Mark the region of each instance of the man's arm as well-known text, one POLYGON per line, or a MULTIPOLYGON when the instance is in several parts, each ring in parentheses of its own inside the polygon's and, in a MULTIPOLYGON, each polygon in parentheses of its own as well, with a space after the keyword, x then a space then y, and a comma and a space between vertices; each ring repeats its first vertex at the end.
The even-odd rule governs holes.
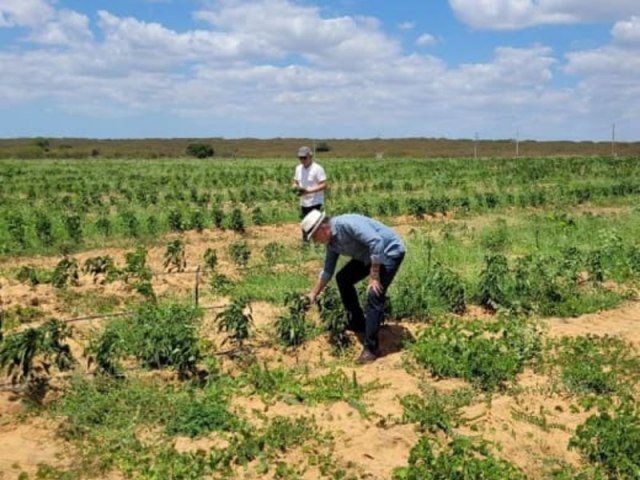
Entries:
POLYGON ((305 193, 314 193, 325 190, 327 187, 327 182, 325 181, 321 181, 323 182, 319 182, 317 186, 313 187, 308 187, 310 188, 305 189, 305 193))
POLYGON ((325 256, 324 266, 318 280, 314 286, 309 292, 307 296, 311 301, 315 301, 317 297, 324 289, 332 277, 335 270, 339 255, 335 252, 327 249, 325 256))
POLYGON ((314 286, 309 292, 307 296, 312 304, 324 289, 326 287, 327 283, 322 277, 320 277, 314 286))

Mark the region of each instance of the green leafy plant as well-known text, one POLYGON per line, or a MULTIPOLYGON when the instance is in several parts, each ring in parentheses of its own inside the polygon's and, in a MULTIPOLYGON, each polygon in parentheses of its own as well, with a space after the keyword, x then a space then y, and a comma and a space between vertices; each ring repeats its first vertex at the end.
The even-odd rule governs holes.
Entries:
POLYGON ((123 369, 118 360, 124 356, 126 349, 126 344, 122 330, 113 326, 117 324, 109 324, 99 336, 92 338, 85 350, 84 354, 87 359, 89 368, 95 363, 97 373, 115 377, 119 377, 123 375, 123 369))
POLYGON ((285 295, 284 302, 288 312, 277 317, 275 326, 278 338, 287 346, 299 346, 306 340, 311 330, 310 326, 306 322, 306 311, 309 305, 304 295, 298 292, 290 292, 285 295))
POLYGON ((347 323, 345 319, 345 312, 339 295, 336 289, 328 285, 319 299, 318 304, 320 314, 324 327, 329 334, 329 341, 335 351, 340 352, 347 348, 351 345, 351 340, 346 331, 347 323))
POLYGON ((134 252, 129 252, 125 253, 125 266, 122 270, 122 275, 125 282, 127 282, 132 278, 143 280, 150 280, 152 276, 151 270, 147 267, 146 263, 147 251, 145 247, 141 245, 139 245, 134 252))
POLYGON ((42 245, 46 247, 53 245, 54 241, 53 225, 48 215, 42 212, 38 212, 36 218, 36 225, 35 223, 36 234, 42 245))
POLYGON ((502 255, 498 254, 490 254, 485 259, 485 267, 481 274, 479 286, 479 304, 493 311, 506 304, 505 283, 508 273, 508 266, 506 258, 502 255))
POLYGON ((550 353, 546 362, 548 370, 552 371, 559 370, 559 375, 564 385, 572 392, 582 394, 610 395, 615 394, 620 395, 629 394, 630 386, 636 384, 640 379, 640 358, 632 345, 617 337, 588 335, 577 337, 565 337, 549 342, 550 353))
POLYGON ((230 257, 232 260, 238 267, 243 268, 247 266, 251 255, 251 249, 246 241, 240 241, 238 242, 232 242, 228 248, 230 257))
POLYGON ((44 283, 44 277, 43 273, 39 271, 36 267, 29 265, 23 265, 19 270, 16 277, 19 281, 23 283, 27 283, 32 286, 35 286, 41 283, 44 283))
POLYGON ((11 211, 13 212, 8 212, 6 221, 7 225, 7 229, 12 239, 20 248, 24 248, 27 242, 26 231, 26 224, 25 220, 20 212, 16 211, 11 211))
POLYGON ((527 363, 539 358, 542 347, 539 330, 535 325, 516 319, 502 319, 489 323, 476 320, 464 323, 454 318, 437 319, 429 328, 422 331, 412 348, 416 361, 427 368, 437 377, 459 377, 469 380, 484 390, 490 391, 504 387, 506 382, 514 379, 517 374, 521 372, 527 363))
POLYGON ((265 261, 268 266, 272 266, 278 263, 279 260, 281 259, 285 252, 285 248, 283 244, 276 242, 269 242, 264 246, 263 253, 265 261))
POLYGON ((637 479, 640 471, 640 427, 640 413, 636 402, 627 400, 622 402, 611 411, 602 407, 599 412, 591 416, 582 424, 577 427, 575 435, 570 439, 569 448, 578 450, 590 462, 603 469, 609 479, 637 479))
POLYGON ((185 231, 186 227, 181 210, 177 208, 172 208, 168 213, 168 221, 169 227, 171 231, 180 232, 185 231))
POLYGON ((209 284, 212 290, 215 294, 222 295, 226 295, 231 291, 233 287, 233 283, 231 279, 225 275, 221 273, 217 272, 213 272, 210 279, 209 284))
POLYGON ((36 328, 29 328, 23 331, 6 336, 0 343, 0 368, 5 370, 11 379, 12 383, 28 383, 27 397, 39 403, 46 393, 52 365, 61 371, 70 370, 75 362, 69 346, 64 341, 72 335, 71 329, 64 323, 53 319, 36 328))
POLYGON ((250 335, 250 331, 253 320, 252 316, 251 307, 248 299, 244 298, 234 298, 226 309, 217 314, 216 319, 219 331, 223 331, 228 335, 225 341, 230 339, 242 348, 243 343, 250 335))
POLYGON ((495 457, 491 453, 486 442, 482 441, 478 442, 464 437, 457 437, 439 452, 434 452, 429 439, 424 436, 411 450, 408 461, 408 466, 396 468, 393 474, 393 480, 461 480, 472 479, 495 480, 523 480, 527 477, 522 471, 507 461, 495 457))
POLYGON ((185 245, 183 239, 175 239, 168 244, 164 256, 163 266, 169 272, 175 271, 182 272, 186 269, 186 262, 185 245))
POLYGON ((252 209, 251 213, 251 217, 253 225, 259 226, 267 224, 266 223, 266 218, 264 213, 260 206, 257 206, 252 209))
POLYGON ((233 208, 229 220, 229 228, 234 231, 238 233, 245 233, 246 230, 244 217, 242 211, 240 207, 236 205, 233 208))
POLYGON ((424 395, 408 395, 399 399, 403 408, 402 423, 417 423, 420 431, 434 433, 441 431, 449 435, 454 435, 454 428, 465 422, 460 409, 470 404, 475 395, 473 389, 463 388, 442 395, 432 388, 426 391, 424 395))
POLYGON ((119 273, 111 257, 107 255, 104 256, 90 257, 85 262, 83 266, 83 272, 91 275, 93 279, 93 283, 112 281, 117 277, 119 273))
POLYGON ((64 218, 64 224, 68 235, 71 240, 76 244, 80 244, 82 240, 83 235, 82 220, 78 214, 72 213, 68 213, 64 218))
POLYGON ((186 377, 197 372, 196 365, 201 357, 197 329, 202 312, 191 305, 184 305, 177 303, 158 305, 145 304, 138 307, 132 318, 132 328, 127 341, 128 353, 135 355, 147 368, 161 368, 167 366, 173 366, 181 377, 186 377))
POLYGON ((51 276, 51 282, 54 287, 59 288, 63 288, 68 285, 79 285, 79 281, 78 264, 76 259, 67 257, 66 256, 58 262, 51 276))
POLYGON ((211 272, 215 272, 218 263, 218 259, 217 254, 215 250, 211 248, 207 248, 203 256, 206 268, 211 272))

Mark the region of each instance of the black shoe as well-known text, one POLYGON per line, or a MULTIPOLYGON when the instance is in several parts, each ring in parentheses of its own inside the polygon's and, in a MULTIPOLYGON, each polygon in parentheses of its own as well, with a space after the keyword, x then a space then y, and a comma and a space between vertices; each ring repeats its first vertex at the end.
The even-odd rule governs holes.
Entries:
POLYGON ((355 361, 358 364, 368 364, 374 362, 377 358, 377 354, 372 352, 369 350, 365 348, 360 355, 355 361))

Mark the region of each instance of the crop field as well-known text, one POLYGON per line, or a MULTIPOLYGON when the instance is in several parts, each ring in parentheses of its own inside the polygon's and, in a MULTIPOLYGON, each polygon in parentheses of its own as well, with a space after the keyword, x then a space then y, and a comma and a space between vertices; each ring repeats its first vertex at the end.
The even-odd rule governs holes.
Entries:
POLYGON ((344 315, 334 282, 310 309, 300 300, 321 271, 323 247, 301 245, 297 198, 289 189, 296 159, 0 160, 0 479, 492 479, 640 479, 640 302, 640 159, 633 157, 565 157, 502 159, 338 158, 318 157, 328 174, 327 214, 355 212, 378 218, 393 227, 408 245, 405 261, 388 293, 386 322, 381 329, 381 356, 374 363, 358 367, 353 361, 361 349, 360 338, 345 330, 344 315))

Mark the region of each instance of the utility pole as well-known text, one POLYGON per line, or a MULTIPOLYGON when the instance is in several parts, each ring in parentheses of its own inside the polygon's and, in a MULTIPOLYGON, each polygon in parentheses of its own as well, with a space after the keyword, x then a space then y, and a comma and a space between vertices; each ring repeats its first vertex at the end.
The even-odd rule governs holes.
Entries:
POLYGON ((611 152, 611 156, 615 158, 616 157, 615 146, 615 123, 613 123, 612 126, 611 152))
POLYGON ((477 158, 478 137, 478 133, 476 131, 474 141, 474 160, 478 159, 477 158))
POLYGON ((516 135, 515 143, 516 147, 516 152, 515 157, 518 158, 519 158, 519 130, 517 130, 516 135))

